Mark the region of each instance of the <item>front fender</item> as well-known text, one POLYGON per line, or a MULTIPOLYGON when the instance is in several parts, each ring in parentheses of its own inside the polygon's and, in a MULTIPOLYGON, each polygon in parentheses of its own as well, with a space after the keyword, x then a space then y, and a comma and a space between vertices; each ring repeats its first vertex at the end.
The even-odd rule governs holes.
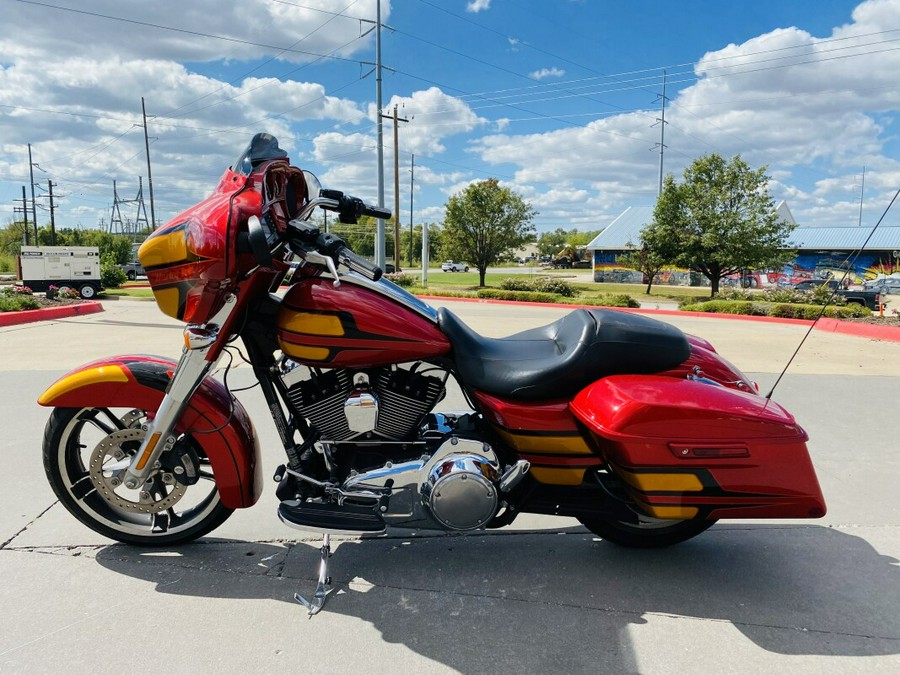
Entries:
MULTIPOLYGON (((243 406, 217 381, 207 377, 190 400, 175 429, 180 433, 192 433, 210 460, 222 503, 229 508, 249 507, 257 501, 262 491, 262 472, 259 443, 251 421, 243 406)), ((177 363, 167 358, 139 355, 109 357, 80 366, 57 380, 38 399, 39 405, 51 407, 129 407, 154 412, 158 409, 177 363)))

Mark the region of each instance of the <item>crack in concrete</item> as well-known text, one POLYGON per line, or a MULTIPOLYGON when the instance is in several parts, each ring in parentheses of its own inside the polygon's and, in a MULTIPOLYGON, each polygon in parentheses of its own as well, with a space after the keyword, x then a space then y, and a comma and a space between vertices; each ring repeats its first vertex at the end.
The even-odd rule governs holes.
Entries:
POLYGON ((0 550, 7 549, 8 545, 19 536, 26 531, 29 527, 35 523, 54 506, 60 501, 56 500, 30 521, 11 537, 1 544, 0 545, 0 550))

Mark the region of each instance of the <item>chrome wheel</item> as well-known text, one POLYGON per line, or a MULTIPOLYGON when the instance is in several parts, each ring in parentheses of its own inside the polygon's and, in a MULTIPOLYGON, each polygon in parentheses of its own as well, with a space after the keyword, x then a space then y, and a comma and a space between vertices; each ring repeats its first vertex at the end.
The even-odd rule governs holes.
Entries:
POLYGON ((139 410, 115 410, 107 408, 54 409, 45 431, 44 444, 44 466, 50 483, 61 502, 77 519, 98 533, 128 543, 155 545, 185 542, 207 533, 223 522, 233 511, 221 504, 211 466, 200 445, 189 436, 182 436, 175 446, 197 460, 198 481, 192 485, 181 482, 173 471, 157 466, 139 490, 125 487, 122 477, 145 437, 146 412, 139 410))

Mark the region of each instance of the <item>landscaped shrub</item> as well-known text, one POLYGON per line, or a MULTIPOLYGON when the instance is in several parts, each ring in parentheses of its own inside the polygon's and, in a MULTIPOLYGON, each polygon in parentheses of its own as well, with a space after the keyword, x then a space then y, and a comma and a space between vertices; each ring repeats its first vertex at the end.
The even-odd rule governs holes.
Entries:
POLYGON ((394 273, 382 275, 387 279, 399 286, 408 288, 417 284, 419 279, 418 275, 413 275, 400 272, 398 273, 394 273))
POLYGON ((477 290, 477 297, 489 299, 505 300, 527 302, 550 303, 558 302, 559 298, 552 294, 530 291, 517 291, 485 288, 477 290))
POLYGON ((720 313, 814 320, 821 315, 831 318, 859 318, 871 315, 871 311, 861 305, 851 304, 840 306, 828 306, 822 315, 822 305, 785 303, 771 303, 739 301, 713 300, 707 302, 691 304, 682 306, 681 310, 715 313, 720 313))
POLYGON ((117 288, 123 285, 127 280, 127 274, 116 264, 105 261, 101 263, 101 285, 106 288, 117 288))
POLYGON ((588 306, 611 307, 634 308, 640 308, 640 303, 629 295, 625 294, 609 294, 600 298, 580 300, 576 303, 588 306))
POLYGON ((578 289, 574 288, 566 280, 550 277, 544 277, 520 278, 509 278, 505 279, 500 282, 500 289, 511 291, 528 291, 546 293, 551 293, 565 297, 576 297, 579 293, 578 289))
POLYGON ((36 309, 40 306, 38 301, 33 297, 29 295, 18 295, 8 296, 4 295, 0 297, 0 312, 18 311, 36 309))

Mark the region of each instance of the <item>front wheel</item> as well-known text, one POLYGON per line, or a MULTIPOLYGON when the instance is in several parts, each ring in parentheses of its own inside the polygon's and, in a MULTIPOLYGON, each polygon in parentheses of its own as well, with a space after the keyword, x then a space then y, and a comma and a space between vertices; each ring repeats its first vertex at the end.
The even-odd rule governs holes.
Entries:
POLYGON ((618 520, 613 517, 606 518, 600 517, 582 517, 578 520, 588 529, 605 540, 618 545, 631 548, 661 548, 680 543, 700 534, 713 525, 716 520, 662 520, 639 514, 637 524, 618 520))
POLYGON ((55 493, 65 508, 81 522, 96 532, 124 543, 143 545, 168 545, 188 542, 209 532, 224 522, 234 511, 221 503, 210 464, 200 444, 188 436, 182 436, 171 452, 179 452, 193 463, 198 480, 192 484, 182 484, 175 474, 182 474, 183 464, 171 469, 158 466, 139 490, 125 488, 121 478, 143 441, 147 416, 145 411, 103 408, 55 408, 45 428, 43 454, 45 472, 55 493))
POLYGON ((79 292, 80 296, 84 299, 91 299, 95 297, 97 293, 96 289, 93 285, 89 284, 84 284, 80 287, 79 292))

